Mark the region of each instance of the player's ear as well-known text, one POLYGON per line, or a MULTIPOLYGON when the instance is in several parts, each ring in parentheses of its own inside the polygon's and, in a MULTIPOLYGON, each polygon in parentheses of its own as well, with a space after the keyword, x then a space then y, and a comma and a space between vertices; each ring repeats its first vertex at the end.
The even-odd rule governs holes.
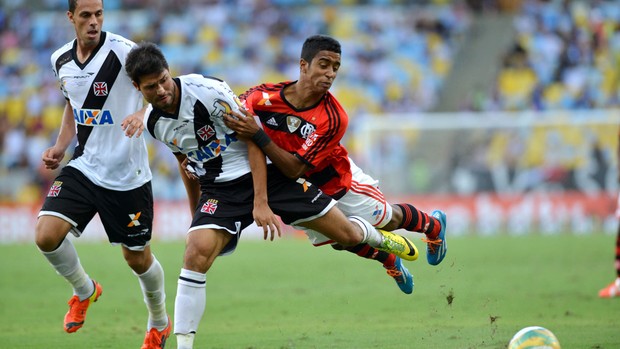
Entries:
POLYGON ((70 22, 74 24, 75 22, 73 17, 73 13, 69 11, 67 11, 67 13, 66 13, 68 18, 70 22))
POLYGON ((302 58, 301 60, 300 58, 300 71, 301 73, 305 73, 307 72, 308 62, 306 61, 302 58))
POLYGON ((136 82, 132 80, 132 83, 135 88, 139 91, 141 91, 139 86, 136 82))

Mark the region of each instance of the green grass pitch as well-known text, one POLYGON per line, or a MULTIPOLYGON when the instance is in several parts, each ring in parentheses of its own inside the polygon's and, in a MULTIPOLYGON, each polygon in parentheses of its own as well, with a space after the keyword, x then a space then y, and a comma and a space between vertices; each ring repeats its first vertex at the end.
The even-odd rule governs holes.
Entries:
MULTIPOLYGON (((413 295, 403 295, 377 262, 363 260, 348 253, 313 247, 304 239, 282 239, 272 242, 243 240, 235 254, 217 259, 207 278, 207 308, 197 335, 195 348, 250 349, 318 348, 421 348, 426 349, 505 348, 512 335, 523 326, 540 325, 554 331, 564 349, 620 349, 620 299, 599 299, 596 292, 613 279, 614 236, 535 236, 459 237, 450 239, 448 256, 440 266, 427 265, 424 251, 419 261, 405 262, 416 278, 413 295)), ((91 307, 84 327, 75 334, 63 333, 62 322, 70 292, 68 284, 54 273, 34 245, 0 245, 0 348, 140 348, 146 325, 146 312, 137 280, 123 261, 120 249, 104 243, 81 243, 76 244, 86 271, 104 286, 101 299, 91 307)), ((153 250, 165 268, 168 311, 172 314, 183 249, 183 243, 154 241, 153 250)), ((176 340, 171 336, 167 348, 176 348, 176 340)))

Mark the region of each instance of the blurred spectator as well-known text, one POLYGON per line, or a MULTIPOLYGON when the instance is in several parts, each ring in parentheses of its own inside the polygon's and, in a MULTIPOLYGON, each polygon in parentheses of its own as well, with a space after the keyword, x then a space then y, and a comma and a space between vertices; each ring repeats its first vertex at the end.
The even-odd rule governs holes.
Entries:
MULTIPOLYGON (((225 78, 237 94, 260 81, 281 81, 297 77, 299 44, 309 34, 324 33, 337 37, 342 44, 345 63, 333 89, 353 119, 364 112, 397 112, 426 111, 433 107, 444 79, 451 67, 453 57, 469 23, 469 13, 464 1, 423 1, 416 5, 403 1, 377 0, 336 0, 317 5, 317 1, 265 0, 148 1, 144 0, 106 0, 106 28, 136 41, 149 40, 159 44, 168 58, 173 75, 195 72, 225 78)), ((41 152, 55 140, 55 130, 60 123, 63 103, 50 68, 49 57, 52 49, 70 41, 69 30, 59 32, 58 27, 67 26, 66 20, 58 15, 58 10, 66 9, 66 0, 25 0, 4 3, 0 11, 0 135, 2 147, 0 179, 0 202, 38 200, 39 195, 28 195, 32 188, 46 188, 54 174, 39 170, 41 152), (18 175, 19 179, 9 179, 8 171, 18 175), (30 183, 26 190, 20 190, 21 183, 30 183)), ((155 196, 170 199, 183 199, 176 176, 176 162, 167 159, 156 146, 152 146, 155 196)))

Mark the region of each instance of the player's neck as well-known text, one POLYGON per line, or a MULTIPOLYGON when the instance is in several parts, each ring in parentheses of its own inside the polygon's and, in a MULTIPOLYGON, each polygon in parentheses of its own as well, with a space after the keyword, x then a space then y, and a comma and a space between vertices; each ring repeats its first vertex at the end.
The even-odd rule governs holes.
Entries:
POLYGON ((76 57, 79 62, 84 63, 91 56, 95 49, 98 45, 98 42, 93 45, 86 45, 78 40, 78 43, 76 51, 77 57, 76 57))
POLYGON ((284 96, 289 104, 293 106, 297 109, 304 109, 313 106, 323 97, 323 93, 318 94, 314 92, 309 88, 306 88, 300 84, 299 80, 298 82, 291 85, 284 89, 284 96))

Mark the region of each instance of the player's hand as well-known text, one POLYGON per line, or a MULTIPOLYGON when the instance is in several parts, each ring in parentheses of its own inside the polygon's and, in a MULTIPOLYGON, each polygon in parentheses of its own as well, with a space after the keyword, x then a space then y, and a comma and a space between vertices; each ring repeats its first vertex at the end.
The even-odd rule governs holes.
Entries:
POLYGON ((224 115, 224 121, 226 126, 236 132, 238 137, 244 139, 249 139, 256 133, 260 130, 260 127, 255 120, 253 115, 243 108, 239 110, 242 112, 231 111, 231 115, 224 115))
POLYGON ((121 123, 121 127, 127 137, 132 138, 133 136, 138 137, 143 133, 144 127, 143 119, 144 113, 142 110, 137 112, 126 117, 121 123))
POLYGON ((42 160, 44 164, 46 169, 52 170, 57 169, 64 158, 65 152, 53 146, 45 150, 42 155, 42 160))
POLYGON ((187 158, 185 158, 182 163, 181 166, 183 169, 188 178, 189 178, 193 180, 198 180, 198 176, 196 174, 195 170, 193 170, 193 168, 189 163, 189 159, 187 158))
POLYGON ((264 240, 270 239, 269 240, 273 241, 277 232, 277 237, 281 237, 281 224, 279 219, 272 211, 267 204, 262 205, 255 205, 253 211, 253 215, 256 225, 263 228, 264 240))

